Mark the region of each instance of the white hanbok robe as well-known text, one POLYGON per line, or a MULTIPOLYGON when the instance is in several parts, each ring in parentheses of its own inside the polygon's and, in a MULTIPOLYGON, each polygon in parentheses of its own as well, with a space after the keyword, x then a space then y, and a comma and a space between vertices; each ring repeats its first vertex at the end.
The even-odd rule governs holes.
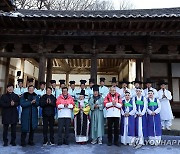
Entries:
MULTIPOLYGON (((158 98, 158 93, 156 89, 151 87, 150 86, 149 90, 153 90, 154 94, 154 98, 158 98)), ((146 88, 145 90, 144 88, 144 93, 146 98, 148 98, 148 88, 146 88)))
POLYGON ((124 92, 124 88, 122 88, 120 89, 120 93, 119 93, 122 100, 125 100, 125 95, 125 91, 127 91, 129 92, 131 97, 132 97, 131 90, 126 87, 126 89, 124 92))
POLYGON ((160 110, 161 123, 163 127, 168 127, 172 125, 173 114, 172 111, 171 106, 169 101, 172 99, 172 96, 170 91, 166 89, 165 89, 163 94, 163 91, 161 88, 158 92, 159 100, 161 104, 161 112, 160 110), (166 98, 161 98, 164 96, 162 95, 165 94, 166 98))
MULTIPOLYGON (((129 128, 128 130, 129 122, 129 117, 124 117, 124 123, 122 127, 121 125, 121 129, 123 129, 123 133, 124 132, 122 136, 121 134, 121 143, 125 144, 123 145, 132 144, 135 140, 135 136, 128 136, 129 128)), ((134 101, 130 99, 129 101, 128 101, 124 99, 125 102, 129 103, 131 100, 132 102, 133 109, 130 111, 129 107, 122 107, 121 109, 121 113, 123 117, 125 114, 125 113, 129 113, 131 117, 132 116, 134 119, 135 117, 136 109, 136 105, 134 101), (125 108, 125 110, 122 109, 125 108)), ((135 123, 135 118, 134 121, 135 123)), ((134 131, 135 133, 135 130, 134 131)))
MULTIPOLYGON (((140 105, 136 105, 136 114, 136 118, 139 118, 135 120, 139 121, 136 123, 138 123, 136 127, 138 127, 138 129, 136 128, 138 130, 137 133, 138 136, 135 137, 139 140, 138 144, 143 145, 144 143, 144 137, 147 137, 143 135, 145 133, 147 135, 147 130, 147 126, 146 126, 146 130, 145 129, 146 132, 144 132, 143 131, 143 124, 144 125, 143 121, 143 116, 145 116, 144 118, 146 118, 147 114, 146 116, 147 107, 147 100, 142 94, 140 97, 136 96, 138 102, 139 101, 143 100, 144 103, 144 105, 142 111, 140 105), (138 117, 137 115, 140 114, 142 115, 142 117, 138 117), (142 98, 143 96, 143 99, 142 98)), ((133 100, 136 104, 136 100, 135 97, 133 97, 133 100)), ((145 126, 146 124, 147 125, 146 120, 145 122, 145 126)))
POLYGON ((105 86, 99 86, 99 92, 103 99, 104 98, 105 98, 109 92, 109 88, 105 86))
POLYGON ((77 89, 75 87, 74 91, 71 87, 70 89, 69 87, 68 92, 74 99, 74 100, 78 99, 76 97, 77 89))
MULTIPOLYGON (((138 95, 136 93, 136 88, 132 88, 134 89, 131 89, 131 96, 132 98, 138 95)), ((141 88, 142 93, 141 91, 142 96, 145 96, 144 90, 142 89, 141 88)))

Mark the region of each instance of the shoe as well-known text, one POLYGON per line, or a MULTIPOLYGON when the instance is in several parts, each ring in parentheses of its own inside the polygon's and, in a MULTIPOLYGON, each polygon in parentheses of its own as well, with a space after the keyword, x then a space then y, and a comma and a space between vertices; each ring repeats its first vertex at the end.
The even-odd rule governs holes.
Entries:
POLYGON ((58 146, 61 146, 63 143, 62 142, 58 142, 58 146))
POLYGON ((92 140, 91 144, 93 144, 93 145, 97 143, 97 140, 95 139, 93 140, 92 140))
POLYGON ((65 145, 69 145, 69 142, 67 141, 64 142, 65 145))
POLYGON ((165 130, 165 127, 163 125, 162 130, 165 130))
POLYGON ((48 144, 49 143, 45 141, 44 143, 43 141, 43 146, 47 146, 48 144))
POLYGON ((54 141, 53 141, 49 143, 51 147, 52 146, 55 145, 54 141))
POLYGON ((98 142, 99 145, 102 145, 102 139, 99 139, 98 142))
POLYGON ((112 142, 108 142, 107 144, 108 146, 112 146, 112 142))
POLYGON ((13 146, 16 146, 16 143, 14 142, 9 143, 13 146))
POLYGON ((138 145, 133 148, 138 149, 140 148, 144 145, 141 144, 138 145))
POLYGON ((22 148, 23 147, 26 147, 26 143, 21 143, 22 148))
POLYGON ((169 132, 171 129, 168 125, 166 128, 169 132))
POLYGON ((8 146, 8 143, 4 143, 3 145, 4 147, 8 146))
POLYGON ((114 145, 119 147, 120 146, 119 142, 115 142, 114 145))
POLYGON ((33 142, 29 142, 27 143, 31 146, 34 146, 36 144, 33 142))

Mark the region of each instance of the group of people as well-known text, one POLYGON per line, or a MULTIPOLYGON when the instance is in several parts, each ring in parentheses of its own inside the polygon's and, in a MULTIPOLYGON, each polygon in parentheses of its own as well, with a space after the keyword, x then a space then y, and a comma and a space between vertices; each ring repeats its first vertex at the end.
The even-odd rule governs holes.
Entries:
POLYGON ((69 88, 65 86, 65 80, 59 80, 60 84, 60 88, 56 88, 56 80, 51 80, 50 82, 51 86, 46 86, 45 82, 40 82, 40 88, 38 91, 33 85, 33 79, 28 79, 28 88, 23 88, 23 79, 18 79, 18 87, 14 89, 14 84, 7 84, 7 93, 1 96, 0 100, 0 104, 2 108, 2 113, 3 135, 4 146, 8 146, 8 128, 11 124, 11 140, 10 144, 15 147, 16 143, 16 126, 19 121, 21 122, 21 146, 26 146, 26 137, 28 132, 29 134, 28 144, 32 146, 34 145, 34 132, 38 125, 38 118, 43 118, 43 145, 54 145, 54 122, 56 118, 58 121, 58 145, 69 144, 69 131, 71 123, 73 120, 75 135, 75 139, 78 144, 85 144, 89 139, 89 133, 93 144, 102 144, 104 133, 104 125, 107 118, 107 131, 108 141, 107 145, 110 146, 114 143, 114 145, 119 146, 119 133, 121 137, 121 143, 125 145, 132 145, 138 148, 144 145, 144 140, 147 139, 154 142, 155 145, 158 145, 162 134, 162 129, 166 129, 170 130, 172 123, 173 116, 169 100, 170 101, 172 98, 171 92, 166 89, 167 82, 163 80, 158 83, 160 87, 159 91, 152 87, 153 80, 149 79, 146 80, 146 89, 142 90, 142 82, 135 79, 132 83, 135 87, 132 89, 128 89, 129 82, 123 79, 123 81, 119 82, 123 88, 119 88, 115 77, 112 78, 112 86, 109 88, 105 86, 105 78, 101 77, 100 80, 100 85, 96 85, 94 79, 89 79, 89 87, 86 88, 86 80, 80 80, 80 88, 76 90, 75 81, 70 81, 70 86, 69 88), (50 131, 50 138, 48 138, 48 128, 50 131), (66 132, 63 134, 63 129, 66 132))

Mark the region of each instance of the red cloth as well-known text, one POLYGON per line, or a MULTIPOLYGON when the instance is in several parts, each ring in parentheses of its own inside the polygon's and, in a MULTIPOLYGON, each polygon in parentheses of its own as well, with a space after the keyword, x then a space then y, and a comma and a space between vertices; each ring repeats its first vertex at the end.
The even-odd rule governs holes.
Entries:
MULTIPOLYGON (((104 101, 104 105, 106 108, 106 104, 113 101, 112 98, 113 98, 111 94, 109 92, 108 95, 105 97, 104 101)), ((116 93, 115 94, 115 99, 114 99, 116 103, 118 103, 122 105, 122 99, 120 98, 120 94, 116 93)))
POLYGON ((72 104, 74 107, 74 100, 72 96, 68 94, 68 96, 66 100, 63 95, 61 95, 57 98, 56 105, 58 108, 58 105, 63 104, 63 105, 67 105, 72 104))

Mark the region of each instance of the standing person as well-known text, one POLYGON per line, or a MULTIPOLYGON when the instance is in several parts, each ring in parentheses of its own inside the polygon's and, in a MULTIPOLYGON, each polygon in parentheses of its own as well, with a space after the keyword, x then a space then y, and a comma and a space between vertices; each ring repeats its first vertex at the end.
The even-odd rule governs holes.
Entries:
POLYGON ((89 103, 91 110, 91 134, 92 142, 90 143, 94 144, 99 143, 97 144, 102 144, 102 138, 104 134, 104 120, 103 111, 104 105, 103 101, 104 101, 103 97, 99 94, 99 87, 98 85, 94 85, 93 88, 93 97, 90 98, 89 103))
POLYGON ((143 96, 142 91, 144 90, 140 88, 136 88, 136 96, 133 98, 135 103, 136 103, 136 112, 135 125, 135 129, 136 141, 139 141, 135 143, 138 143, 134 145, 137 147, 135 147, 136 149, 142 147, 144 144, 144 138, 148 137, 147 136, 147 113, 146 115, 147 107, 147 99, 143 96))
POLYGON ((76 96, 77 91, 75 87, 75 81, 71 81, 69 82, 70 84, 70 89, 68 89, 68 92, 73 98, 75 101, 77 99, 76 96))
POLYGON ((105 98, 109 92, 109 88, 105 86, 105 78, 103 77, 101 77, 100 80, 99 92, 102 97, 105 98))
POLYGON ((22 122, 21 125, 21 146, 26 146, 26 139, 27 133, 29 133, 29 137, 28 144, 32 146, 34 146, 33 137, 34 139, 34 132, 38 125, 38 112, 39 98, 35 92, 34 93, 34 89, 35 89, 33 85, 30 85, 28 88, 28 92, 25 92, 21 98, 20 100, 20 104, 22 108, 21 121, 22 122))
POLYGON ((125 93, 125 99, 121 102, 123 102, 123 105, 121 111, 122 115, 121 122, 121 143, 123 143, 125 145, 130 144, 128 145, 133 145, 133 144, 135 141, 135 120, 136 106, 135 102, 131 99, 130 93, 131 92, 127 91, 125 93))
MULTIPOLYGON (((27 86, 24 91, 25 92, 23 93, 28 92, 28 87, 30 86, 34 86, 34 80, 33 78, 28 78, 27 81, 27 86)), ((37 89, 34 87, 34 93, 38 94, 37 93, 37 89)))
MULTIPOLYGON (((19 97, 20 98, 24 92, 25 90, 25 88, 23 86, 23 79, 19 79, 17 80, 18 82, 18 87, 14 89, 14 93, 18 95, 19 97)), ((19 122, 20 125, 21 122, 21 115, 22 109, 20 105, 16 108, 18 108, 19 122)))
POLYGON ((160 113, 161 121, 162 129, 172 130, 171 129, 170 127, 172 124, 173 115, 170 103, 170 101, 172 98, 171 92, 170 91, 166 89, 166 85, 169 84, 163 80, 159 81, 159 84, 161 88, 158 92, 159 99, 161 104, 161 109, 160 113))
MULTIPOLYGON (((40 99, 45 93, 46 95, 46 89, 45 88, 46 82, 42 81, 40 83, 40 88, 41 89, 37 90, 37 94, 39 97, 40 99)), ((38 123, 43 124, 42 119, 42 109, 39 105, 38 110, 38 120, 39 118, 38 123)))
MULTIPOLYGON (((131 82, 133 85, 134 83, 134 87, 135 88, 131 89, 131 96, 132 98, 138 95, 135 94, 137 94, 136 91, 136 89, 142 88, 142 81, 141 81, 137 79, 134 79, 136 80, 131 82)), ((143 89, 141 92, 142 96, 145 96, 143 89)))
POLYGON ((58 91, 57 89, 56 98, 58 98, 62 93, 62 88, 65 87, 65 80, 59 80, 60 84, 58 91))
MULTIPOLYGON (((56 87, 56 80, 50 80, 50 85, 52 89, 52 94, 56 99, 57 97, 57 93, 58 89, 56 87)), ((59 119, 58 118, 58 112, 56 107, 55 109, 55 120, 59 119)))
POLYGON ((58 89, 56 87, 56 80, 50 80, 50 86, 52 89, 52 94, 55 98, 56 96, 56 94, 58 89))
POLYGON ((152 87, 152 83, 155 83, 149 78, 147 78, 145 83, 146 85, 146 89, 144 89, 144 94, 146 98, 148 98, 148 94, 149 90, 152 90, 154 94, 154 98, 158 98, 158 93, 156 89, 152 87))
POLYGON ((49 128, 50 136, 50 140, 49 144, 52 145, 54 145, 54 119, 56 103, 56 99, 52 94, 52 89, 51 87, 47 87, 46 90, 46 94, 41 97, 40 101, 40 105, 42 108, 43 124, 43 134, 44 140, 43 145, 47 145, 48 143, 48 126, 49 128))
POLYGON ((127 87, 130 82, 128 81, 125 80, 127 79, 124 79, 118 83, 121 84, 122 88, 120 90, 120 96, 123 101, 125 98, 125 94, 127 90, 130 94, 131 97, 131 90, 127 88, 127 87))
POLYGON ((112 127, 114 124, 114 145, 119 146, 119 123, 121 115, 120 108, 121 110, 122 105, 122 101, 119 94, 116 92, 116 88, 111 86, 110 91, 106 97, 105 97, 104 101, 104 105, 106 108, 106 112, 107 110, 106 114, 108 125, 108 146, 111 146, 112 144, 112 127))
POLYGON ((115 88, 117 93, 120 94, 120 89, 117 85, 117 82, 116 77, 112 77, 112 81, 110 81, 112 85, 112 87, 114 87, 115 88))
POLYGON ((58 109, 58 145, 62 145, 63 143, 67 145, 69 145, 69 129, 71 121, 72 111, 72 110, 74 106, 74 101, 72 97, 68 94, 68 89, 67 87, 63 87, 62 90, 62 94, 57 98, 56 105, 58 109), (65 132, 64 141, 62 135, 64 127, 65 127, 65 132))
POLYGON ((81 92, 81 90, 85 90, 85 101, 88 102, 89 98, 89 91, 86 87, 86 85, 85 85, 87 81, 85 80, 80 80, 80 88, 77 90, 76 97, 77 98, 79 99, 79 95, 81 92))
POLYGON ((149 90, 148 95, 148 106, 147 111, 148 113, 147 117, 147 121, 148 135, 150 143, 155 143, 153 144, 158 145, 160 143, 162 134, 161 126, 160 113, 161 109, 161 105, 160 101, 156 98, 155 99, 153 90, 149 90))
POLYGON ((18 120, 18 114, 17 107, 19 104, 19 96, 13 92, 14 86, 13 84, 8 84, 7 87, 7 93, 2 95, 0 99, 0 105, 2 108, 2 115, 3 133, 3 139, 4 145, 2 146, 8 146, 8 137, 7 139, 8 132, 8 128, 10 124, 11 126, 11 141, 10 143, 12 146, 16 146, 15 139, 16 141, 16 127, 18 120))
POLYGON ((88 103, 88 102, 85 101, 85 95, 86 97, 85 90, 81 90, 81 92, 79 94, 79 99, 75 102, 74 113, 74 122, 75 136, 76 142, 79 143, 83 144, 87 142, 88 141, 89 127, 89 118, 88 114, 89 116, 90 107, 88 103))
POLYGON ((89 81, 89 87, 87 88, 89 95, 89 100, 93 95, 93 85, 95 84, 95 80, 92 78, 90 78, 89 81))

